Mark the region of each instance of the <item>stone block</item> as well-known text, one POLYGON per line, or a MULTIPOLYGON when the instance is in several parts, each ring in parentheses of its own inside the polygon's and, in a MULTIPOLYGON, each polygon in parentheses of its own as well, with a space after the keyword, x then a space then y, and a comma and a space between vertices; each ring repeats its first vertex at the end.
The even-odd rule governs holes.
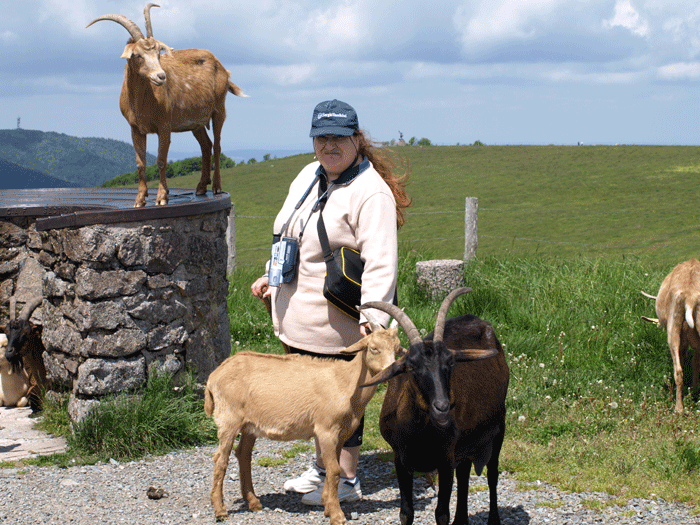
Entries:
POLYGON ((454 289, 465 286, 464 273, 464 262, 461 260, 437 260, 421 261, 416 264, 417 283, 420 290, 434 300, 441 301, 454 289))

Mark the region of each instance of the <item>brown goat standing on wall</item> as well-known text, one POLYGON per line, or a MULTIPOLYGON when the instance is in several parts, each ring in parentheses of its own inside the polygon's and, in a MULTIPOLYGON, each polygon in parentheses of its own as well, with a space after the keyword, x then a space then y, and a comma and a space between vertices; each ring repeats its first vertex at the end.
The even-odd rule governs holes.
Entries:
POLYGON ((656 313, 659 319, 643 318, 648 321, 655 322, 667 332, 668 344, 673 362, 674 378, 676 386, 676 401, 674 411, 679 414, 684 413, 683 396, 684 377, 683 366, 689 345, 694 351, 692 363, 693 375, 692 383, 693 389, 697 388, 700 374, 700 261, 693 258, 676 266, 666 277, 663 281, 656 297, 642 292, 646 296, 656 300, 656 313))
POLYGON ((228 91, 238 96, 245 96, 239 87, 229 80, 230 74, 213 54, 207 50, 189 49, 176 51, 154 38, 150 17, 150 7, 160 7, 149 2, 144 9, 147 33, 145 38, 136 24, 123 15, 114 14, 104 15, 90 22, 89 27, 97 21, 110 20, 121 24, 132 35, 121 56, 127 60, 120 98, 120 110, 130 125, 138 168, 139 188, 134 207, 145 207, 145 198, 148 194, 145 172, 147 133, 157 133, 159 142, 157 159, 160 181, 156 201, 157 206, 168 204, 169 192, 166 180, 167 157, 172 133, 191 131, 199 143, 202 151, 202 175, 196 190, 197 195, 205 194, 211 178, 212 143, 205 129, 213 126, 214 179, 211 187, 215 194, 221 193, 220 166, 220 135, 226 116, 225 101, 228 91))
POLYGON ((488 525, 500 525, 497 501, 497 489, 499 470, 499 456, 505 433, 505 401, 509 380, 509 371, 501 344, 496 337, 491 324, 473 315, 464 315, 444 321, 449 307, 456 297, 471 290, 465 287, 452 291, 443 302, 438 314, 434 333, 422 339, 412 321, 394 305, 383 306, 379 303, 366 303, 366 307, 382 309, 397 320, 409 338, 410 348, 404 362, 397 361, 391 372, 372 381, 390 379, 380 415, 380 430, 383 437, 392 446, 400 494, 400 520, 403 525, 411 525, 414 520, 413 495, 413 473, 439 471, 439 488, 435 517, 438 525, 447 525, 449 521, 449 506, 455 467, 457 475, 457 505, 453 525, 466 525, 468 521, 468 491, 472 463, 478 476, 486 465, 490 499, 488 525))

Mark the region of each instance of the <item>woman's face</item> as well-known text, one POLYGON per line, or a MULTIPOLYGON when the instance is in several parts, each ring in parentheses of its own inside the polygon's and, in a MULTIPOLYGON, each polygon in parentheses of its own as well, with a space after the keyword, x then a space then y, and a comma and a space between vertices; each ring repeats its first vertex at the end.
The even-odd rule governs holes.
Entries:
POLYGON ((314 149, 317 158, 325 170, 330 180, 334 180, 353 163, 357 155, 358 149, 358 139, 354 136, 347 137, 332 135, 323 135, 314 137, 314 149))

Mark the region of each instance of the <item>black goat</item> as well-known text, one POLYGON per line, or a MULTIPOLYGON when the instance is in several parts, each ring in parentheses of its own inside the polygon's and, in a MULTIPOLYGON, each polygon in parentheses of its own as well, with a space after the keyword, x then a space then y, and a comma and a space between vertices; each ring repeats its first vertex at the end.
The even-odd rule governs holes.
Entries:
POLYGON ((400 518, 402 525, 411 525, 414 520, 413 497, 413 476, 415 472, 439 472, 438 500, 435 514, 438 525, 447 525, 449 521, 449 505, 455 467, 457 472, 458 492, 454 525, 468 525, 468 486, 472 463, 478 476, 486 465, 490 499, 488 525, 500 524, 497 501, 498 463, 505 430, 505 401, 509 380, 509 371, 502 348, 490 324, 472 315, 464 315, 445 321, 448 309, 456 297, 472 289, 460 288, 450 293, 441 305, 434 332, 422 340, 415 326, 404 312, 390 304, 389 308, 368 302, 364 307, 383 309, 397 320, 409 337, 410 349, 393 367, 376 382, 390 379, 380 415, 380 432, 393 449, 401 499, 400 518))
POLYGON ((29 320, 33 312, 43 301, 43 297, 37 295, 26 303, 18 319, 14 319, 14 301, 11 302, 10 312, 11 318, 4 331, 9 341, 4 355, 11 365, 13 370, 17 371, 23 368, 29 377, 30 388, 27 394, 32 410, 36 411, 40 410, 43 391, 47 384, 47 377, 46 370, 43 360, 43 353, 45 349, 41 339, 42 327, 34 325, 29 320))

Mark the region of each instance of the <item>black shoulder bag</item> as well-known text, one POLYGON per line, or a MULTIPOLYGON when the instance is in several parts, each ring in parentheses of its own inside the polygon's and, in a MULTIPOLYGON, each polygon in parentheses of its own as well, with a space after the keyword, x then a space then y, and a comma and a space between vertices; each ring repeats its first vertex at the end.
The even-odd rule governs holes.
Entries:
POLYGON ((359 320, 360 314, 357 308, 360 304, 361 298, 361 284, 364 265, 359 252, 351 248, 344 246, 331 251, 322 214, 328 195, 324 194, 319 203, 319 215, 317 229, 326 267, 326 273, 323 294, 330 303, 354 319, 359 320))

